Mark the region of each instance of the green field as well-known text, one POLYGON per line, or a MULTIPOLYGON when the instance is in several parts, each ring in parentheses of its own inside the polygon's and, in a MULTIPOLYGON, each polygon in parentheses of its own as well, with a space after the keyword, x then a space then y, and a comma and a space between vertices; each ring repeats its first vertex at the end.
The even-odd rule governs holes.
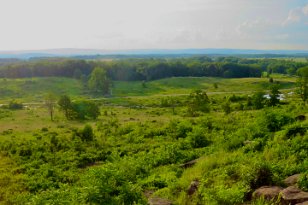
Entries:
MULTIPOLYGON (((195 89, 203 89, 210 93, 229 92, 239 93, 244 92, 268 89, 270 85, 267 78, 243 78, 231 79, 204 77, 173 77, 154 81, 146 82, 145 88, 140 81, 129 81, 131 82, 117 81, 113 82, 112 91, 112 97, 144 96, 159 95, 169 95, 188 94, 195 89), (217 88, 213 88, 215 83, 217 84, 217 88)), ((26 102, 42 102, 45 94, 51 92, 59 96, 64 94, 68 94, 74 98, 85 97, 92 97, 83 87, 82 83, 76 79, 66 78, 47 77, 45 78, 35 78, 13 79, 0 79, 0 91, 1 97, 0 102, 7 102, 12 99, 17 99, 26 102)), ((296 79, 276 74, 275 79, 280 82, 280 89, 289 89, 294 88, 296 79)))

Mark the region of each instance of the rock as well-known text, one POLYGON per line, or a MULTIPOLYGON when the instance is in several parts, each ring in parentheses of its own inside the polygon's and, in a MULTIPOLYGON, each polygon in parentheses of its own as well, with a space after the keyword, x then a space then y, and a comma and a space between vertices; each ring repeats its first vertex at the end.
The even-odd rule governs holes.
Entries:
POLYGON ((188 168, 193 166, 197 161, 197 159, 190 161, 180 165, 181 168, 188 168))
POLYGON ((297 185, 295 184, 298 182, 300 175, 301 174, 296 174, 291 176, 290 176, 285 179, 284 178, 284 183, 289 186, 297 185))
POLYGON ((299 116, 295 117, 295 120, 299 121, 303 121, 306 120, 306 116, 304 115, 297 115, 299 116))
POLYGON ((308 201, 305 202, 296 204, 297 205, 308 205, 308 201))
POLYGON ((279 194, 283 189, 282 187, 274 186, 263 186, 255 190, 253 194, 253 198, 259 198, 263 197, 267 200, 278 199, 279 194))
POLYGON ((188 196, 189 195, 193 195, 197 190, 199 185, 199 181, 197 180, 193 180, 195 181, 192 181, 187 191, 188 196))
POLYGON ((281 197, 283 201, 287 204, 295 205, 296 204, 308 201, 308 192, 305 192, 294 186, 291 186, 281 191, 281 197))
POLYGON ((172 201, 165 199, 157 197, 153 197, 149 199, 148 204, 151 205, 172 205, 172 201))

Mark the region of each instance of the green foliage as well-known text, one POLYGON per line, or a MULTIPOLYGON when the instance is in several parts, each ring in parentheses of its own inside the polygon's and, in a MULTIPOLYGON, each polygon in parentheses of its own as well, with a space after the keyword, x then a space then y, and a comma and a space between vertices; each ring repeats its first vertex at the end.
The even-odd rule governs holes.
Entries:
POLYGON ((54 94, 53 93, 49 93, 45 95, 45 105, 47 109, 50 116, 51 121, 53 121, 54 111, 56 103, 56 98, 54 94))
POLYGON ((188 142, 190 143, 193 148, 199 148, 208 146, 210 144, 210 140, 209 140, 207 135, 206 134, 206 130, 203 128, 199 127, 195 127, 192 132, 189 133, 187 139, 188 137, 188 142))
POLYGON ((228 100, 221 105, 222 109, 226 115, 230 114, 232 110, 231 108, 231 104, 229 100, 228 100))
POLYGON ((287 127, 286 129, 286 133, 285 135, 287 139, 291 139, 289 138, 294 137, 297 135, 304 136, 307 130, 307 126, 306 126, 299 124, 294 124, 292 125, 287 127))
POLYGON ((213 86, 216 90, 218 88, 218 84, 216 83, 214 83, 213 86))
POLYGON ((252 104, 255 108, 256 109, 262 109, 264 106, 265 99, 264 97, 265 93, 261 91, 259 91, 255 93, 254 94, 252 98, 252 104))
POLYGON ((297 92, 301 98, 304 103, 305 103, 308 97, 308 66, 298 69, 297 73, 299 77, 297 82, 297 86, 298 86, 297 92))
POLYGON ((302 174, 301 175, 298 182, 298 186, 305 191, 308 191, 308 171, 307 171, 302 174))
POLYGON ((199 90, 195 90, 197 91, 192 92, 189 97, 188 110, 189 115, 194 116, 196 116, 198 111, 202 112, 206 112, 206 113, 210 111, 210 101, 205 91, 199 90))
POLYGON ((82 184, 88 188, 84 191, 86 192, 87 203, 94 204, 108 204, 112 205, 123 204, 146 204, 142 196, 141 188, 137 185, 134 184, 127 180, 127 173, 120 169, 111 165, 104 168, 90 169, 87 173, 82 180, 82 184))
POLYGON ((96 67, 92 72, 89 79, 88 84, 89 89, 94 93, 99 94, 97 93, 105 94, 109 94, 110 88, 110 83, 111 83, 107 76, 106 71, 106 70, 100 67, 96 67))
POLYGON ((274 81, 272 77, 269 78, 269 83, 274 83, 274 81))
POLYGON ((283 126, 288 124, 294 121, 294 119, 289 115, 285 113, 281 112, 276 112, 268 109, 264 112, 262 122, 266 127, 268 130, 272 132, 279 131, 283 126))
POLYGON ((13 100, 9 102, 8 108, 12 110, 16 110, 21 109, 23 108, 23 104, 18 102, 14 100, 13 100))
POLYGON ((59 99, 58 104, 60 108, 64 113, 66 118, 71 120, 74 119, 82 120, 87 119, 97 119, 97 118, 100 114, 99 106, 95 103, 90 101, 82 100, 84 101, 79 101, 71 102, 70 97, 66 95, 64 95, 59 99))
POLYGON ((83 141, 92 141, 94 137, 94 135, 93 130, 91 126, 87 124, 87 126, 86 124, 82 130, 81 129, 80 136, 83 141))
POLYGON ((271 106, 275 106, 279 103, 279 99, 278 98, 280 93, 279 90, 279 85, 277 84, 273 84, 270 88, 270 93, 269 95, 270 97, 268 101, 268 105, 271 106))
MULTIPOLYGON (((267 79, 174 78, 148 82, 146 87, 142 87, 141 81, 133 82, 115 82, 114 90, 123 95, 141 95, 137 97, 79 100, 71 101, 69 95, 74 99, 84 99, 71 87, 67 90, 56 93, 63 95, 57 103, 68 119, 80 119, 84 121, 67 121, 63 115, 56 115, 53 123, 45 119, 49 117, 41 107, 31 107, 27 110, 12 111, 0 108, 1 131, 0 156, 0 199, 9 204, 148 204, 143 193, 153 191, 153 195, 171 200, 176 204, 243 204, 248 202, 254 189, 264 185, 279 185, 285 177, 297 173, 305 173, 307 168, 308 144, 307 121, 294 122, 294 116, 307 113, 307 107, 298 105, 298 96, 290 96, 291 106, 283 104, 261 110, 251 110, 262 108, 258 103, 264 104, 261 94, 248 98, 251 90, 266 89, 269 83, 267 79), (246 95, 231 95, 228 102, 230 110, 248 101, 244 109, 236 108, 236 112, 225 115, 220 111, 227 98, 223 98, 226 93, 235 90, 246 95), (195 180, 199 182, 198 190, 191 196, 187 195, 187 190, 191 182, 195 180), (192 88, 207 89, 211 94, 211 103, 205 91, 194 91, 189 97, 175 94, 184 94, 192 88), (173 115, 169 108, 175 108, 180 115, 173 115), (187 108, 192 110, 189 117, 184 114, 187 108), (98 119, 100 109, 106 114, 98 119), (219 88, 212 88, 215 82, 219 83, 219 88), (210 107, 212 111, 206 115, 201 112, 208 112, 210 107), (1 163, 5 159, 10 159, 8 163, 1 163)), ((119 80, 123 73, 132 74, 131 70, 138 68, 139 75, 125 75, 126 79, 160 78, 171 73, 175 67, 184 73, 186 63, 193 74, 197 76, 206 72, 210 75, 224 75, 228 77, 237 75, 237 69, 246 71, 244 67, 238 67, 232 63, 259 63, 254 59, 218 58, 211 62, 207 59, 190 62, 191 59, 178 61, 152 60, 130 64, 130 60, 103 63, 108 74, 119 80)), ((18 79, 13 83, 31 86, 36 83, 40 87, 42 80, 34 79, 32 83, 18 79)), ((302 189, 307 189, 307 177, 302 177, 299 184, 302 189)), ((263 60, 262 70, 273 60, 263 60)), ((271 69, 284 71, 281 66, 275 65, 271 69)), ((295 79, 281 77, 279 80, 287 82, 295 79)), ((67 80, 67 84, 61 79, 61 87, 75 81, 67 80)), ((252 74, 246 73, 242 75, 254 75, 258 73, 257 67, 252 74)), ((252 203, 259 204, 265 202, 261 200, 252 203)), ((79 68, 83 75, 86 68, 79 68)), ((285 83, 285 89, 293 83, 285 83)), ((79 91, 81 87, 73 87, 79 91)), ((3 99, 3 103, 10 102, 3 99)))
POLYGON ((68 119, 72 119, 73 117, 73 109, 71 100, 69 96, 65 95, 63 95, 63 97, 62 95, 58 101, 58 106, 59 104, 60 108, 64 113, 66 118, 68 119))
POLYGON ((89 101, 77 101, 73 103, 72 104, 72 114, 71 118, 76 119, 82 120, 87 119, 98 119, 96 118, 100 115, 100 111, 98 106, 96 103, 89 101))

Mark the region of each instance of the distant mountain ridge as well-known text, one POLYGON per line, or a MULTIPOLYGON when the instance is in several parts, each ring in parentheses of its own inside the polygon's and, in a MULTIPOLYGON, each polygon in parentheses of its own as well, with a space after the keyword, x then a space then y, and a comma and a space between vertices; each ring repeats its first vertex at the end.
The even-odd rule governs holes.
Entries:
POLYGON ((86 56, 90 56, 99 55, 103 56, 108 55, 259 55, 268 54, 283 55, 287 55, 308 56, 308 50, 267 50, 245 49, 217 49, 213 48, 197 49, 147 49, 125 50, 114 50, 92 49, 82 49, 66 48, 61 49, 34 50, 10 51, 0 51, 0 58, 10 58, 25 59, 47 57, 65 57, 86 56))

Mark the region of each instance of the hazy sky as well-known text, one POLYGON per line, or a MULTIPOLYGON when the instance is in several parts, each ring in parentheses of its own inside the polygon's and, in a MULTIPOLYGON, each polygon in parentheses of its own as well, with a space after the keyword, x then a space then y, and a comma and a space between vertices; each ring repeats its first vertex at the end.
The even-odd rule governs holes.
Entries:
POLYGON ((42 49, 57 48, 84 48, 107 49, 146 49, 159 48, 163 49, 190 48, 238 48, 261 49, 308 49, 308 0, 0 0, 0 50, 42 49))

